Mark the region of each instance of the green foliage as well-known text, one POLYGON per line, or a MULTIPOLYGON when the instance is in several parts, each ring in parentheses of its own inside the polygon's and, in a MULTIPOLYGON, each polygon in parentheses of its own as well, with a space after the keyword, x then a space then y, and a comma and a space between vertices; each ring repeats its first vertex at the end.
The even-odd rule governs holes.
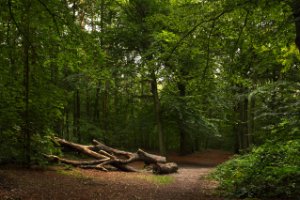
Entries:
MULTIPOLYGON (((199 141, 199 145, 197 142, 191 142, 190 146, 194 146, 194 149, 205 148, 205 142, 204 138, 210 137, 212 138, 220 136, 218 130, 216 123, 211 119, 205 116, 204 112, 195 104, 193 97, 189 96, 190 97, 181 98, 170 94, 162 97, 163 115, 165 122, 166 129, 170 129, 170 132, 173 132, 173 134, 168 132, 174 140, 174 131, 175 133, 178 132, 178 121, 182 121, 183 127, 186 132, 189 136, 189 140, 194 141, 199 141)), ((171 147, 173 143, 169 143, 171 147)))
MULTIPOLYGON (((2 133, 0 143, 1 141, 0 158, 0 164, 10 163, 21 164, 24 162, 23 153, 25 147, 22 138, 20 138, 20 128, 16 127, 10 131, 6 131, 2 133)), ((48 164, 47 160, 45 160, 43 154, 49 154, 60 155, 60 149, 56 147, 51 139, 51 138, 54 135, 49 133, 43 136, 39 134, 34 134, 31 139, 31 148, 30 150, 32 155, 31 160, 31 164, 36 165, 44 166, 48 164)))
POLYGON ((299 129, 298 125, 300 121, 299 115, 298 114, 300 110, 298 99, 299 99, 299 83, 292 81, 278 81, 274 83, 269 83, 257 88, 252 94, 255 95, 256 101, 260 103, 260 106, 257 106, 255 113, 256 113, 255 122, 257 125, 256 132, 256 136, 259 142, 263 143, 264 141, 269 140, 282 141, 291 140, 299 138, 299 129), (259 102, 260 98, 263 101, 259 102))
POLYGON ((60 155, 61 153, 60 149, 55 146, 55 145, 51 138, 55 135, 52 134, 50 133, 46 134, 48 135, 42 136, 38 134, 33 135, 31 143, 32 148, 31 151, 32 151, 31 164, 35 164, 40 166, 44 166, 48 164, 48 161, 44 158, 43 154, 50 155, 60 155))
POLYGON ((263 197, 274 198, 289 198, 294 199, 300 195, 299 191, 300 177, 300 139, 295 140, 290 140, 283 142, 269 142, 259 147, 254 148, 249 154, 238 156, 231 160, 219 166, 213 175, 220 183, 220 189, 225 195, 237 197, 241 198, 252 197, 265 198, 263 197))
POLYGON ((0 164, 9 163, 17 163, 21 161, 22 159, 22 144, 20 141, 19 134, 20 128, 18 128, 16 127, 17 130, 9 130, 2 132, 1 138, 0 140, 1 144, 0 153, 0 164))

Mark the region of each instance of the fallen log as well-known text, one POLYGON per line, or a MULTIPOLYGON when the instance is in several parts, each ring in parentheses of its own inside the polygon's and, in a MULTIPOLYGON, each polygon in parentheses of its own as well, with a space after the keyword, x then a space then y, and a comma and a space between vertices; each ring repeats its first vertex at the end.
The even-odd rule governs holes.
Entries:
POLYGON ((177 172, 178 168, 178 165, 176 163, 172 162, 168 163, 156 163, 153 167, 153 173, 160 174, 168 174, 177 172))
POLYGON ((79 144, 56 137, 52 140, 62 146, 67 147, 84 154, 95 159, 91 160, 74 160, 68 159, 53 155, 44 155, 47 159, 53 161, 57 162, 61 162, 67 164, 86 169, 96 169, 104 171, 108 171, 112 168, 122 171, 131 172, 140 172, 140 170, 128 165, 129 164, 137 161, 141 161, 145 163, 145 166, 152 166, 153 173, 164 174, 169 173, 173 173, 177 171, 178 167, 176 163, 167 163, 166 157, 158 155, 152 154, 146 152, 139 148, 135 153, 124 151, 110 147, 96 140, 93 140, 93 145, 85 145, 79 144))
POLYGON ((91 147, 91 150, 96 151, 104 150, 105 151, 112 154, 124 156, 128 158, 133 155, 132 154, 131 152, 128 152, 116 149, 108 146, 103 143, 100 142, 94 139, 93 139, 92 143, 95 145, 91 147))
POLYGON ((64 146, 66 146, 75 149, 80 152, 92 157, 95 158, 99 159, 108 158, 107 156, 100 154, 92 150, 91 151, 91 146, 83 145, 75 143, 68 141, 65 140, 57 137, 56 138, 55 136, 54 141, 64 146))

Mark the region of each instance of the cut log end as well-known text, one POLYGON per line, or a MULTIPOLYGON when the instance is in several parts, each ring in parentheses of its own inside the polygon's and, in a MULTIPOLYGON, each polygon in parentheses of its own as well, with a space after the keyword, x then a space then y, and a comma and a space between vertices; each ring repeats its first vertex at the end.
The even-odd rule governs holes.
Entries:
POLYGON ((178 166, 177 164, 173 162, 168 162, 170 163, 156 163, 153 167, 153 173, 158 174, 165 174, 176 173, 178 170, 178 166))

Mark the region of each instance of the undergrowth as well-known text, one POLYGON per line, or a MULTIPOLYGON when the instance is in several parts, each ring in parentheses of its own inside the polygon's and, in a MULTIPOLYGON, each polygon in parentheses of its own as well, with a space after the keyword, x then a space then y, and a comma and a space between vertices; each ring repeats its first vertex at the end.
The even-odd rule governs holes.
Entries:
POLYGON ((259 147, 254 148, 249 154, 238 156, 219 166, 212 175, 220 184, 219 188, 222 194, 226 196, 238 198, 287 199, 297 199, 300 195, 300 139, 296 140, 292 140, 283 142, 277 142, 275 143, 269 142, 259 147))

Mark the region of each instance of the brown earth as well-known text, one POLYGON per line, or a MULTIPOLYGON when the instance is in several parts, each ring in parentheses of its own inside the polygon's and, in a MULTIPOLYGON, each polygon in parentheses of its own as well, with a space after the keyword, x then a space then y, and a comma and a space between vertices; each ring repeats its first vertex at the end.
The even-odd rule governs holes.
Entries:
POLYGON ((180 167, 178 173, 170 175, 154 175, 150 173, 105 172, 93 170, 85 170, 73 168, 59 167, 55 167, 45 170, 33 170, 3 167, 0 170, 0 200, 101 200, 127 200, 144 199, 148 200, 152 199, 175 200, 219 200, 224 199, 215 195, 213 191, 217 186, 217 182, 205 178, 214 168, 218 164, 223 162, 229 158, 232 154, 225 152, 213 150, 182 157, 175 154, 168 157, 168 161, 174 161, 178 163, 180 167))

